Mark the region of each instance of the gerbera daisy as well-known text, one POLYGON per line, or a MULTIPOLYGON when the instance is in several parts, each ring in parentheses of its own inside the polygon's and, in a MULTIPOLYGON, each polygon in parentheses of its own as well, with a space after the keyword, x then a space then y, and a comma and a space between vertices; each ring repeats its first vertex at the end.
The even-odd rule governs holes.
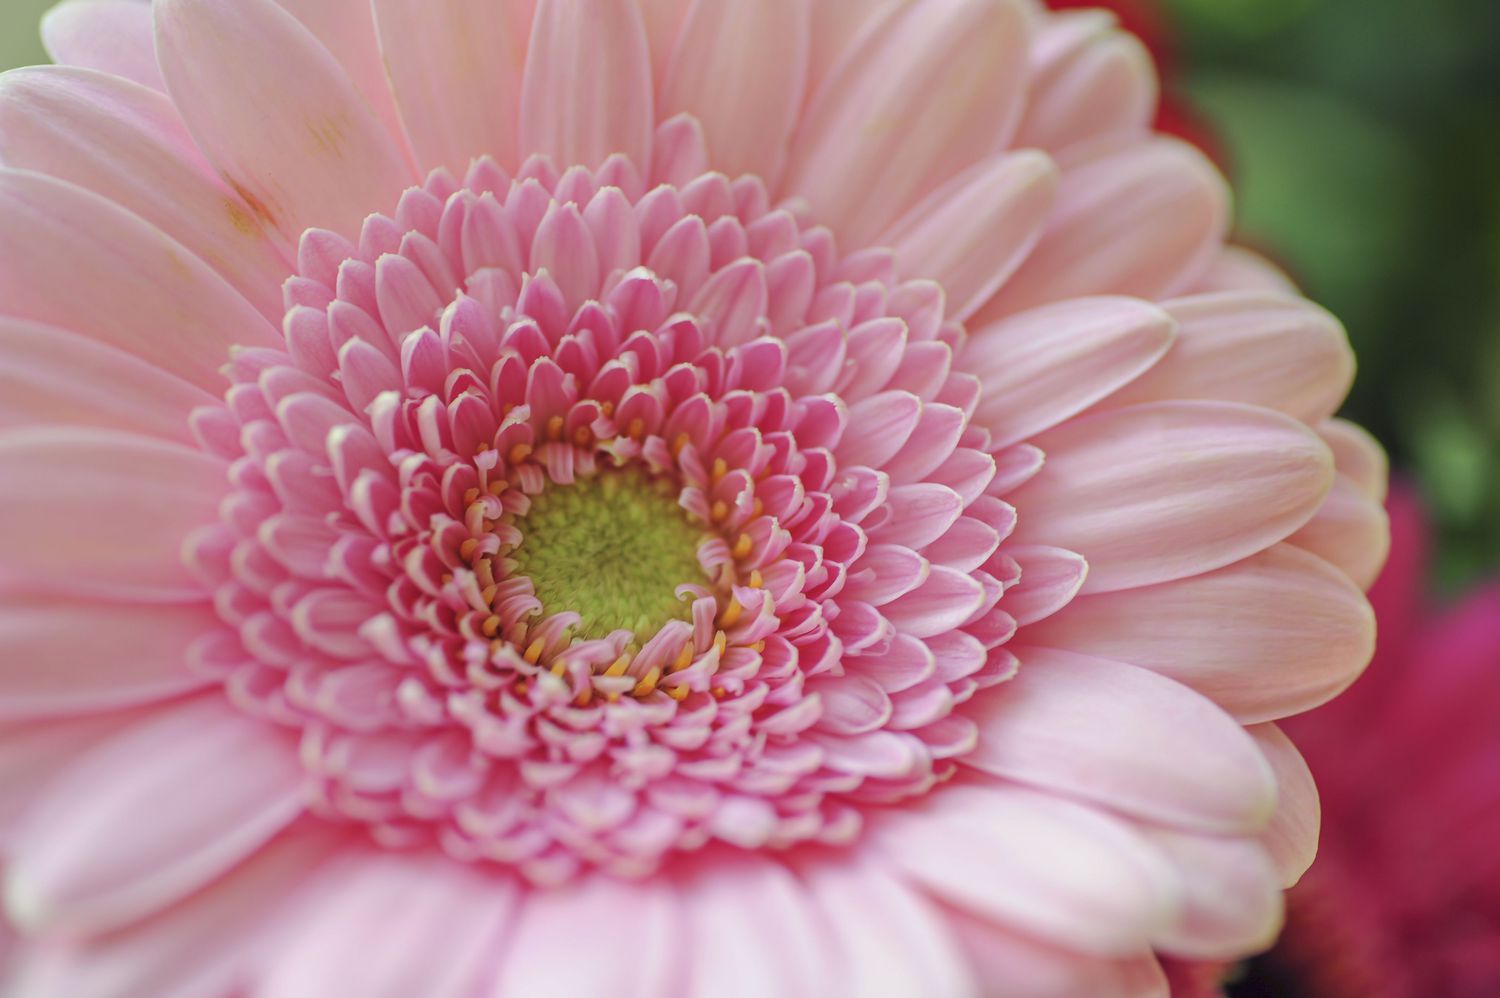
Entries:
POLYGON ((1 506, 4 613, 5 904, 20 936, 14 986, 21 995, 1126 995, 1164 991, 1157 953, 1227 959, 1268 945, 1280 924, 1281 894, 1313 853, 1315 791, 1275 721, 1327 700, 1355 678, 1370 654, 1372 619, 1361 590, 1383 559, 1378 447, 1334 414, 1354 370, 1342 329, 1262 262, 1224 246, 1228 194, 1202 154, 1149 131, 1156 90, 1149 62, 1094 15, 1053 16, 1021 0, 814 3, 755 0, 160 0, 76 2, 50 14, 43 31, 60 65, 0 77, 1 506))

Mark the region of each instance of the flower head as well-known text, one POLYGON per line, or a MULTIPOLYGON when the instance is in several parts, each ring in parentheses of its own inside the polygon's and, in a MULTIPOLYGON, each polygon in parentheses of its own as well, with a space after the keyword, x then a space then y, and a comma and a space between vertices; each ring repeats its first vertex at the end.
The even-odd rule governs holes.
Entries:
POLYGON ((1385 554, 1379 448, 1333 415, 1353 373, 1342 330, 1263 262, 1223 246, 1227 195, 1201 154, 1150 132, 1155 80, 1107 22, 1011 0, 934 0, 906 5, 590 0, 300 3, 265 0, 162 0, 61 6, 45 27, 61 67, 17 71, 0 79, 0 346, 9 360, 0 418, 0 502, 5 623, 19 652, 1 673, 9 725, 0 760, 27 772, 13 794, 6 900, 20 931, 22 993, 367 994, 892 994, 1137 994, 1165 987, 1154 952, 1221 959, 1267 945, 1280 923, 1280 891, 1309 861, 1315 797, 1296 752, 1271 722, 1327 700, 1357 676, 1371 649, 1366 585, 1385 554))

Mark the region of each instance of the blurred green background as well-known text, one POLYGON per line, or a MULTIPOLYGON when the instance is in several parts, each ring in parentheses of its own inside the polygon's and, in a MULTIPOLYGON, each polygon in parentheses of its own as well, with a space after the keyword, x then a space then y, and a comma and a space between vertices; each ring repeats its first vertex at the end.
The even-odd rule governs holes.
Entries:
MULTIPOLYGON (((1102 0, 1111 6, 1137 7, 1167 60, 1174 95, 1193 109, 1234 179, 1239 195, 1240 236, 1290 269, 1311 295, 1344 318, 1360 355, 1361 374, 1347 411, 1386 442, 1396 466, 1420 484, 1441 525, 1438 573, 1445 588, 1455 589, 1500 566, 1500 0, 1102 0)), ((0 0, 0 68, 42 60, 36 21, 52 0, 0 0)))

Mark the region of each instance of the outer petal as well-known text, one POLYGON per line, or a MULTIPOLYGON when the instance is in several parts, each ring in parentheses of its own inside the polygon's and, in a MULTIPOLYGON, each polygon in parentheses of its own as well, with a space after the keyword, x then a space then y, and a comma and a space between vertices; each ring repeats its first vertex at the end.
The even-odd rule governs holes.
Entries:
POLYGON ((1026 24, 1020 7, 1009 0, 923 0, 894 6, 860 38, 860 46, 833 71, 813 99, 794 140, 781 194, 803 196, 814 219, 832 227, 846 251, 865 246, 910 206, 955 175, 1003 147, 1022 99, 1025 74, 1026 24))
POLYGON ((1214 399, 1249 403, 1272 408, 1312 425, 1331 415, 1341 404, 1354 378, 1354 356, 1342 326, 1333 316, 1304 299, 1254 292, 1234 292, 1178 299, 1162 306, 1178 323, 1178 341, 1157 366, 1108 400, 1108 406, 1176 399, 1214 399))
POLYGON ((1108 137, 1133 138, 1147 134, 1160 95, 1151 55, 1137 37, 1115 29, 1113 18, 1094 12, 1061 14, 1047 19, 1033 47, 1033 72, 1028 94, 1026 113, 1017 135, 1015 145, 1057 151, 1088 141, 1108 137))
MULTIPOLYGON (((350 849, 338 863, 327 865, 307 887, 307 897, 281 920, 270 966, 255 993, 270 998, 320 998, 338 994, 357 995, 361 998, 450 998, 473 995, 515 903, 516 887, 511 881, 439 854, 380 853, 350 849)), ((545 991, 516 992, 543 995, 545 991)))
POLYGON ((33 804, 12 847, 5 894, 9 915, 27 929, 97 930, 124 925, 174 902, 233 867, 288 824, 303 808, 300 783, 304 775, 293 748, 272 726, 244 715, 215 695, 168 709, 100 746, 70 769, 33 804))
POLYGON ((1157 830, 1150 838, 1166 852, 1186 890, 1181 918, 1155 938, 1157 949, 1182 958, 1231 960, 1269 948, 1283 925, 1283 899, 1275 869, 1261 844, 1252 839, 1218 838, 1157 830))
POLYGON ((691 8, 679 34, 661 95, 661 118, 687 111, 701 121, 711 154, 711 166, 729 175, 755 174, 774 184, 802 105, 810 40, 810 5, 790 0, 698 0, 691 8))
POLYGON ((1085 556, 1091 566, 1084 593, 1110 592, 1180 578, 1216 569, 1262 550, 1291 534, 1314 516, 1333 482, 1332 459, 1326 446, 1303 425, 1266 409, 1222 403, 1183 402, 1149 404, 1078 419, 1034 440, 1048 456, 1042 472, 1007 499, 1021 512, 1014 540, 1063 547, 1085 556))
POLYGON ((212 267, 274 323, 283 313, 281 286, 292 270, 273 234, 242 199, 223 184, 201 156, 167 96, 115 77, 63 67, 34 67, 0 76, 0 159, 10 166, 49 174, 107 198, 165 232, 212 267))
POLYGON ((111 428, 191 444, 187 415, 195 407, 215 400, 205 391, 155 366, 99 342, 46 325, 0 317, 0 355, 6 359, 0 370, 0 430, 43 423, 111 428))
POLYGON ((976 330, 965 344, 956 367, 978 377, 984 388, 972 421, 990 432, 993 451, 1055 426, 1144 373, 1166 353, 1174 339, 1174 321, 1151 303, 1126 298, 1095 298, 1065 302, 1027 312, 976 330))
POLYGON ((7 847, 21 817, 35 798, 50 785, 57 775, 100 742, 116 734, 122 727, 139 719, 141 711, 122 711, 78 718, 52 718, 28 723, 0 725, 0 845, 7 847))
POLYGON ((373 0, 381 50, 407 134, 423 170, 444 167, 462 177, 473 158, 489 154, 511 170, 517 166, 517 116, 533 5, 525 0, 444 0, 414 4, 407 0, 373 0))
POLYGON ((1319 425, 1316 430, 1333 452, 1337 471, 1356 483, 1363 492, 1378 503, 1386 503, 1389 481, 1389 460, 1384 450, 1371 434, 1357 425, 1342 419, 1330 419, 1319 425))
POLYGON ((1173 583, 1075 599, 1064 611, 1027 629, 1026 641, 1141 665, 1171 677, 1207 695, 1244 722, 1265 720, 1302 712, 1333 697, 1357 677, 1374 651, 1374 620, 1368 602, 1341 572, 1303 551, 1283 544, 1225 569, 1173 583))
POLYGON ((1294 886, 1311 865, 1316 855, 1321 821, 1321 807, 1318 791, 1307 764, 1295 746, 1277 725, 1268 723, 1248 728, 1276 775, 1278 795, 1277 808, 1261 839, 1277 868, 1283 889, 1294 886))
POLYGON ((950 932, 958 936, 966 950, 975 976, 992 987, 982 993, 990 998, 1018 995, 1035 998, 1168 998, 1169 988, 1160 964, 1149 951, 1123 958, 1099 957, 1012 932, 1006 928, 960 912, 949 911, 950 932))
POLYGON ((824 919, 848 976, 839 989, 852 998, 926 994, 948 998, 965 998, 983 993, 969 971, 966 959, 956 947, 950 925, 937 906, 869 860, 839 858, 834 862, 810 864, 805 874, 808 889, 824 919))
POLYGON ((1222 249, 1206 271, 1197 278, 1189 290, 1195 293, 1212 293, 1228 291, 1250 291, 1267 293, 1296 294, 1298 289, 1290 277, 1280 268, 1258 253, 1238 246, 1227 246, 1222 249))
POLYGON ((258 969, 263 948, 283 909, 333 843, 327 834, 294 834, 281 837, 244 860, 211 886, 184 902, 125 930, 98 939, 44 943, 29 950, 17 969, 12 994, 19 998, 118 998, 122 995, 148 995, 152 998, 190 998, 231 993, 258 969))
POLYGON ((55 63, 95 69, 125 78, 157 90, 165 90, 165 85, 155 58, 150 6, 133 0, 71 0, 52 7, 42 19, 41 32, 46 49, 55 63))
POLYGON ((1121 294, 1156 300, 1184 289, 1208 265, 1221 246, 1228 222, 1228 190, 1222 177, 1202 154, 1184 143, 1159 138, 1096 157, 1065 170, 1051 226, 1028 259, 1003 290, 979 314, 983 320, 1082 295, 1121 294))
POLYGON ((0 646, 5 648, 6 665, 0 671, 0 717, 30 717, 108 709, 169 697, 206 684, 210 679, 193 674, 187 664, 187 649, 195 640, 220 625, 217 618, 207 606, 148 606, 13 595, 0 604, 0 646))
POLYGON ((311 32, 271 0, 158 0, 155 5, 157 49, 168 89, 198 144, 260 217, 295 241, 307 227, 321 227, 353 235, 371 210, 390 210, 413 177, 397 144, 374 115, 337 61, 311 32))
POLYGON ((1135 954, 1146 947, 1145 935, 1165 926, 1175 915, 1179 887, 1158 853, 1126 825, 1099 812, 1049 794, 994 784, 986 786, 948 787, 917 805, 891 814, 868 830, 874 841, 909 878, 950 903, 1018 929, 1086 952, 1116 955, 1135 954))
POLYGON ((989 773, 1094 801, 1131 816, 1207 832, 1253 832, 1265 824, 1274 808, 1276 788, 1271 770, 1239 724, 1204 697, 1167 678, 1127 665, 1070 653, 1037 648, 1015 650, 1022 664, 1015 678, 977 697, 970 715, 979 723, 979 744, 963 763, 989 773))
POLYGON ((16 586, 129 599, 160 600, 202 600, 202 590, 178 558, 182 542, 190 531, 216 519, 216 505, 226 489, 223 464, 216 458, 170 443, 113 431, 45 426, 0 434, 0 521, 8 525, 0 537, 0 579, 16 586))
POLYGON ((680 939, 688 924, 680 918, 671 888, 658 882, 626 883, 603 876, 589 876, 569 885, 527 892, 520 904, 507 945, 496 957, 491 983, 480 992, 488 998, 509 998, 513 995, 559 996, 611 995, 620 998, 642 998, 681 993, 681 981, 687 970, 681 964, 686 951, 665 946, 641 947, 641 939, 680 939), (572 945, 577 938, 589 940, 589 958, 580 960, 572 945))
POLYGON ((274 344, 280 335, 251 305, 186 249, 134 215, 80 188, 38 174, 0 169, 0 289, 0 312, 72 330, 120 349, 217 393, 224 384, 219 371, 233 345, 274 344))
POLYGON ((625 154, 645 175, 649 175, 654 122, 650 54, 640 8, 630 0, 541 0, 537 7, 523 80, 519 125, 521 154, 542 153, 560 164, 596 167, 615 152, 625 154))
POLYGON ((1367 493, 1354 479, 1339 474, 1328 497, 1313 519, 1288 539, 1290 543, 1316 554, 1342 570, 1361 589, 1370 589, 1384 565, 1390 548, 1389 521, 1384 507, 1367 493))
POLYGON ((931 278, 941 283, 948 297, 948 317, 962 322, 1005 282, 1035 244, 1050 213, 1056 193, 1057 171, 1049 158, 1035 151, 1025 151, 985 161, 953 179, 913 208, 876 241, 894 249, 902 276, 909 278, 931 278))

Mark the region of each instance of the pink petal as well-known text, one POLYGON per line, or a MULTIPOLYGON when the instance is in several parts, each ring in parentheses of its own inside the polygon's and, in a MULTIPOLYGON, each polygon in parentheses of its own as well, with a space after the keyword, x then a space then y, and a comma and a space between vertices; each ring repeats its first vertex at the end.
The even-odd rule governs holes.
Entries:
POLYGON ((1185 288, 1209 263, 1222 243, 1228 220, 1228 193, 1224 180, 1202 154, 1184 143, 1160 138, 1092 159, 1064 171, 1052 223, 1030 257, 999 294, 979 313, 981 319, 990 319, 1061 300, 1085 295, 1122 294, 1156 300, 1185 288))
POLYGON ((1384 450, 1376 439, 1361 427, 1342 419, 1325 420, 1315 428, 1333 452, 1337 473, 1355 482, 1363 493, 1378 503, 1385 504, 1389 482, 1389 461, 1384 450))
POLYGON ((552 157, 555 163, 598 167, 610 154, 623 153, 644 173, 649 173, 653 123, 650 55, 641 12, 631 0, 541 0, 537 5, 522 87, 519 128, 521 154, 541 153, 552 157))
POLYGON ((1077 552, 1089 561, 1090 573, 1083 592, 1110 592, 1204 573, 1264 550, 1305 524, 1320 506, 1332 483, 1332 459, 1325 445, 1302 424, 1268 410, 1224 403, 1181 402, 1148 404, 1078 419, 1035 440, 1048 456, 1043 471, 1009 498, 1021 515, 1013 538, 1019 543, 1045 543, 1077 552))
POLYGON ((1199 277, 1188 290, 1194 293, 1211 293, 1227 291, 1249 291, 1282 294, 1297 294, 1296 285, 1284 271, 1256 252, 1238 246, 1227 246, 1222 248, 1208 270, 1199 277))
POLYGON ((1333 488, 1315 516, 1288 539, 1289 543, 1315 554, 1339 568, 1361 589, 1368 590, 1380 574, 1389 552, 1390 539, 1389 522, 1384 507, 1351 478, 1341 474, 1336 476, 1333 488))
POLYGON ((686 994, 733 998, 755 998, 765 995, 811 998, 837 993, 843 986, 838 966, 827 958, 828 934, 814 900, 800 880, 778 862, 757 858, 735 862, 726 858, 702 870, 685 885, 684 911, 689 935, 686 994))
POLYGON ((1024 626, 1048 617, 1062 609, 1075 597, 1087 577, 1088 563, 1082 557, 1065 549, 1042 546, 1010 545, 1005 548, 1005 554, 1020 564, 1021 577, 1014 587, 1005 592, 1002 608, 1024 626))
POLYGON ((155 4, 157 52, 170 93, 198 144, 260 217, 294 240, 311 227, 327 228, 352 238, 369 212, 393 208, 401 191, 415 179, 399 147, 374 115, 341 66, 311 32, 271 0, 161 0, 155 4))
POLYGON ((1260 839, 1277 867, 1282 888, 1294 887, 1311 865, 1317 853, 1321 818, 1321 808, 1318 791, 1306 762, 1291 740, 1273 722, 1254 726, 1248 729, 1275 774, 1277 783, 1277 808, 1260 839))
POLYGON ((1175 323, 1166 313, 1146 302, 1122 298, 1100 298, 1071 301, 1030 311, 974 331, 960 354, 960 368, 979 377, 984 388, 973 421, 991 432, 991 448, 997 450, 1060 423, 1141 375, 1166 354, 1174 339, 1175 323))
POLYGON ((1331 415, 1341 404, 1354 378, 1354 357, 1341 323, 1325 311, 1302 299, 1258 293, 1229 293, 1180 299, 1162 306, 1178 323, 1178 336, 1171 350, 1151 370, 1108 400, 1108 406, 1176 399, 1212 399, 1249 403, 1275 409, 1311 425, 1331 415))
POLYGON ((609 995, 621 998, 649 998, 680 992, 680 981, 687 971, 682 962, 685 952, 666 946, 640 946, 642 938, 679 939, 688 928, 669 889, 649 881, 623 882, 595 874, 564 886, 528 891, 520 903, 505 953, 496 963, 495 977, 483 994, 524 996, 609 995), (588 959, 581 959, 573 949, 573 940, 588 939, 588 959), (627 924, 632 931, 620 931, 627 924))
POLYGON ((706 136, 713 167, 731 176, 754 174, 773 184, 785 157, 788 141, 802 105, 810 33, 808 5, 797 3, 767 3, 762 0, 698 0, 690 9, 679 34, 661 95, 661 118, 685 111, 700 119, 706 136))
POLYGON ((0 430, 43 423, 112 428, 192 445, 187 416, 194 407, 215 401, 209 394, 159 368, 96 341, 52 327, 20 320, 0 318, 0 352, 7 360, 0 372, 0 430))
POLYGON ((1125 823, 1098 811, 1060 798, 1016 787, 993 784, 981 786, 951 786, 924 799, 921 805, 891 814, 869 830, 870 837, 904 875, 948 903, 1030 934, 1090 953, 1125 956, 1144 949, 1148 935, 1170 923, 1175 916, 1181 887, 1160 853, 1125 823))
POLYGON ((263 721, 249 718, 214 695, 161 711, 89 753, 44 792, 29 811, 13 846, 6 885, 7 909, 18 924, 29 929, 95 930, 123 925, 174 902, 236 865, 302 812, 301 770, 294 747, 263 721))
POLYGON ((407 854, 349 849, 336 864, 328 864, 306 888, 306 898, 279 921, 277 942, 259 993, 287 998, 320 998, 337 994, 359 995, 363 998, 400 998, 417 995, 445 998, 475 995, 515 904, 516 886, 511 879, 436 853, 407 854))
POLYGON ((839 861, 809 864, 805 877, 807 888, 816 904, 848 976, 837 989, 850 996, 927 995, 960 998, 979 994, 964 957, 955 946, 946 918, 937 906, 894 878, 879 863, 860 857, 840 857, 839 861))
POLYGON ((1282 895, 1275 870, 1263 847, 1252 839, 1227 839, 1156 830, 1150 839, 1165 851, 1185 888, 1181 919, 1154 937, 1156 948, 1174 956, 1192 959, 1231 960, 1269 948, 1280 931, 1284 915, 1282 895))
POLYGON ((1022 100, 1027 33, 1019 4, 1008 2, 971 3, 954 0, 922 0, 893 6, 862 36, 861 45, 833 70, 813 97, 794 139, 781 194, 804 196, 816 220, 833 227, 845 251, 865 247, 905 210, 952 177, 1000 149, 1022 100))
POLYGON ((1013 932, 1005 927, 963 912, 949 911, 950 932, 960 940, 973 973, 980 980, 1006 982, 1007 992, 1032 998, 1167 998, 1170 988, 1159 963, 1148 950, 1123 958, 1098 957, 1013 932))
POLYGON ((57 942, 33 948, 19 965, 14 982, 20 995, 66 995, 70 998, 118 998, 121 994, 149 995, 153 998, 196 998, 229 993, 259 970, 260 958, 279 916, 333 843, 328 834, 282 836, 250 856, 206 890, 186 901, 123 931, 95 939, 57 942))
POLYGON ((951 180, 905 214, 877 241, 894 249, 903 278, 930 278, 942 284, 948 296, 948 317, 958 322, 966 319, 1006 282, 1032 249, 1050 215, 1057 188, 1058 173, 1050 158, 1032 149, 986 160, 951 180))
POLYGON ((841 465, 862 465, 877 469, 898 453, 911 436, 921 415, 922 403, 920 399, 906 392, 890 391, 867 397, 850 406, 847 429, 834 451, 841 465))
POLYGON ((109 709, 167 698, 207 684, 210 678, 192 673, 187 663, 187 650, 195 640, 221 627, 216 615, 206 605, 160 606, 73 601, 43 596, 10 596, 0 608, 0 646, 6 649, 6 668, 0 672, 0 717, 25 718, 109 709), (97 640, 101 633, 110 635, 107 643, 97 640))
POLYGON ((281 285, 291 272, 284 249, 247 205, 220 181, 198 151, 168 97, 115 77, 60 67, 37 67, 7 73, 0 81, 0 157, 8 166, 45 173, 98 194, 140 216, 208 263, 271 321, 279 324, 283 311, 281 285))
POLYGON ((1158 86, 1153 58, 1137 37, 1116 29, 1111 19, 1088 13, 1066 13, 1048 20, 1033 48, 1035 62, 1025 114, 1014 144, 1053 152, 1105 137, 1135 138, 1146 134, 1158 106, 1158 86))
POLYGON ((41 34, 48 53, 56 64, 77 66, 109 73, 160 91, 166 89, 155 57, 150 6, 130 0, 73 0, 68 3, 54 5, 42 19, 41 34))
POLYGON ((66 769, 95 746, 142 716, 144 709, 73 718, 52 718, 26 723, 10 723, 0 726, 0 844, 8 846, 21 818, 34 800, 66 769))
POLYGON ((0 169, 0 277, 0 299, 7 314, 65 328, 117 348, 218 394, 224 386, 220 370, 233 345, 275 344, 280 333, 243 298, 193 254, 138 217, 78 187, 37 174, 0 169))
POLYGON ((919 638, 931 637, 957 628, 969 620, 985 604, 985 588, 972 576, 941 565, 932 565, 926 578, 910 592, 881 607, 881 613, 903 633, 919 638))
POLYGON ((815 93, 832 68, 851 53, 851 43, 865 29, 878 20, 877 16, 895 4, 893 0, 844 0, 838 3, 811 3, 811 47, 807 88, 808 93, 815 93))
POLYGON ((0 576, 12 585, 53 589, 75 594, 145 600, 201 600, 202 590, 183 564, 179 552, 187 533, 217 519, 217 504, 227 489, 224 467, 219 460, 175 444, 115 431, 65 427, 41 427, 0 433, 0 521, 10 526, 0 536, 0 576))
POLYGON ((979 745, 963 762, 988 773, 1093 801, 1131 816, 1214 833, 1251 832, 1265 824, 1275 804, 1275 786, 1270 769, 1240 725, 1210 701, 1174 681, 1139 668, 1092 657, 1036 648, 1014 649, 1022 664, 1014 679, 976 697, 973 716, 980 726, 979 745))
POLYGON ((1312 555, 1284 544, 1219 571, 1172 583, 1075 599, 1062 613, 1027 629, 1026 641, 1140 665, 1171 677, 1203 693, 1246 723, 1301 713, 1329 699, 1356 679, 1374 651, 1374 620, 1367 601, 1342 573, 1312 555))
POLYGON ((517 114, 530 25, 530 3, 496 3, 491 0, 451 0, 414 4, 406 0, 375 0, 374 8, 381 53, 388 68, 390 83, 417 160, 424 170, 443 166, 462 177, 472 159, 489 154, 511 171, 519 165, 516 144, 517 114))

